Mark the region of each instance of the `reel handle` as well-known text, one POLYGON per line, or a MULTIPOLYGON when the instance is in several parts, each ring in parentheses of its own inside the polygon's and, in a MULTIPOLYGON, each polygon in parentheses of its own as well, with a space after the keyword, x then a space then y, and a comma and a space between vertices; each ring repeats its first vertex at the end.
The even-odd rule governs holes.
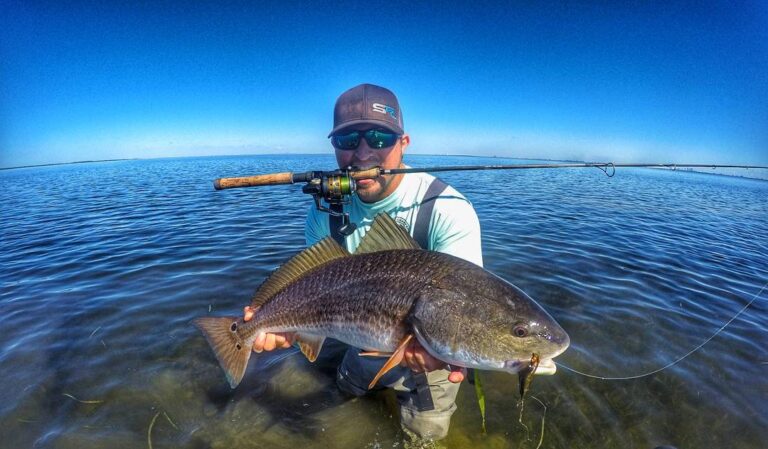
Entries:
POLYGON ((281 173, 276 173, 243 177, 219 178, 214 181, 214 187, 216 190, 220 190, 233 188, 272 185, 290 184, 294 183, 294 177, 292 172, 285 172, 281 173))

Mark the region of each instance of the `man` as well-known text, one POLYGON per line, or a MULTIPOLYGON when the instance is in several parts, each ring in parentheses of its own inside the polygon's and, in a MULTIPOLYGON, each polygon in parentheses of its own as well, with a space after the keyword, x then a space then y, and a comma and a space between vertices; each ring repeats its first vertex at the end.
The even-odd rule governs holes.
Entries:
MULTIPOLYGON (((479 222, 473 207, 460 193, 428 174, 399 174, 357 181, 357 190, 344 210, 350 214, 350 221, 358 226, 349 237, 336 233, 327 214, 311 208, 308 215, 305 233, 307 245, 312 245, 331 234, 353 253, 378 213, 387 213, 407 229, 425 249, 452 254, 482 266, 481 242, 479 222)), ((404 167, 403 155, 410 142, 409 136, 404 132, 402 114, 397 98, 389 89, 369 84, 362 84, 343 93, 337 100, 334 111, 334 127, 329 135, 340 168, 368 169, 373 167, 392 168, 404 167)), ((403 366, 390 371, 379 380, 377 387, 395 388, 400 405, 402 427, 421 438, 438 439, 446 437, 452 413, 456 410, 455 400, 464 372, 430 356, 415 339, 405 352, 403 366)), ((387 359, 360 357, 358 348, 348 348, 337 372, 337 384, 342 391, 357 396, 366 394, 368 384, 387 359)), ((290 347, 292 336, 285 334, 262 334, 254 341, 255 352, 290 347)), ((249 320, 255 312, 246 306, 244 319, 249 320)))

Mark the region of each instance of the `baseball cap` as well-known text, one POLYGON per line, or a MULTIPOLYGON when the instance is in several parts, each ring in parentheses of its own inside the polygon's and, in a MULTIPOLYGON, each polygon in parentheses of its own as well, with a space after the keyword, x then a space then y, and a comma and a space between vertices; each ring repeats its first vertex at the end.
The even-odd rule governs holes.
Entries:
POLYGON ((402 115, 398 101, 394 93, 385 88, 371 84, 361 84, 350 89, 341 94, 336 102, 334 110, 334 126, 328 137, 347 127, 362 124, 369 124, 382 127, 398 134, 404 134, 402 115))

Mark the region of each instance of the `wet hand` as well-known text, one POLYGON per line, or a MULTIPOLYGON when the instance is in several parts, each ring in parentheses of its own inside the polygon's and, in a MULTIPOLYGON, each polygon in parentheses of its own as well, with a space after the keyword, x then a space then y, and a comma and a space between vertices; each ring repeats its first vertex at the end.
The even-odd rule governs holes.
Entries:
POLYGON ((412 339, 404 351, 403 360, 400 365, 410 368, 413 372, 429 372, 440 369, 448 368, 452 371, 449 375, 448 380, 453 383, 459 383, 463 381, 466 376, 466 369, 459 367, 451 367, 444 362, 431 356, 420 344, 417 339, 412 339))
MULTIPOLYGON (((271 351, 277 349, 286 349, 291 347, 295 333, 268 333, 260 332, 257 336, 253 344, 253 351, 259 353, 263 351, 271 351)), ((244 321, 248 321, 252 319, 258 309, 247 306, 244 309, 244 321)))

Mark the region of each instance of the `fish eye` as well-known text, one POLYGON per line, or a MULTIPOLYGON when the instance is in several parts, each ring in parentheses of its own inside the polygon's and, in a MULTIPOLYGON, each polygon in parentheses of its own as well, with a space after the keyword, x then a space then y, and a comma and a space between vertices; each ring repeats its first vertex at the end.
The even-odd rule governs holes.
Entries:
POLYGON ((528 330, 526 326, 522 324, 519 324, 513 327, 513 334, 517 337, 522 338, 527 336, 528 334, 528 330))

